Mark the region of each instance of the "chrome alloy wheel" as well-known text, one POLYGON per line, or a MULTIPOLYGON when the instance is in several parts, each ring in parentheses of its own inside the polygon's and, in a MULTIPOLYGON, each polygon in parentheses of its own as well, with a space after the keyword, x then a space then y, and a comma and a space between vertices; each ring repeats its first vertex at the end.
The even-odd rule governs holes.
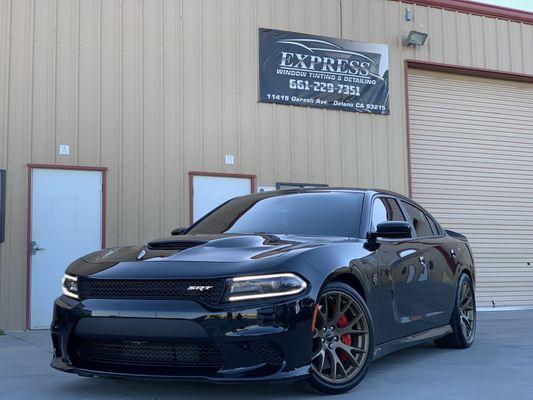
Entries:
POLYGON ((470 340, 473 334, 475 325, 475 309, 474 298, 472 289, 470 285, 467 281, 464 281, 461 287, 459 309, 460 313, 461 327, 463 335, 466 340, 470 340))
POLYGON ((339 291, 333 291, 324 294, 320 299, 318 305, 318 310, 313 339, 313 346, 312 367, 315 373, 322 379, 330 383, 340 384, 349 381, 355 377, 364 365, 368 356, 369 342, 369 332, 367 318, 357 301, 347 294, 339 291))

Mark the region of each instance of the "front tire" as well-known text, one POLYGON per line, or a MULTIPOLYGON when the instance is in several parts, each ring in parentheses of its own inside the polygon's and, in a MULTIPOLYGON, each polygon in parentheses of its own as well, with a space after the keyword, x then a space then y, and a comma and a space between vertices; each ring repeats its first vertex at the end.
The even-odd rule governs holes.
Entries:
POLYGON ((476 306, 474 288, 471 279, 467 274, 464 273, 460 276, 457 288, 455 303, 450 323, 453 331, 447 335, 434 341, 437 347, 444 348, 467 348, 471 346, 475 338, 477 326, 476 306))
POLYGON ((334 282, 326 285, 319 297, 318 303, 319 307, 313 339, 312 373, 310 377, 294 384, 301 389, 326 394, 338 394, 347 392, 359 384, 366 374, 371 363, 374 350, 374 337, 372 319, 368 308, 362 297, 352 287, 340 282, 334 282))

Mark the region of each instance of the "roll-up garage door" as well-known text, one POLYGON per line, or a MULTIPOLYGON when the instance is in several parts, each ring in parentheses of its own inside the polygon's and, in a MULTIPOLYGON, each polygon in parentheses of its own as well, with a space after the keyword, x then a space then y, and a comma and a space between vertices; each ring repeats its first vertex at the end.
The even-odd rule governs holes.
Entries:
POLYGON ((445 228, 466 234, 472 246, 476 263, 478 307, 510 307, 533 306, 533 84, 425 71, 411 69, 409 73, 410 155, 412 178, 412 196, 432 213, 445 228))

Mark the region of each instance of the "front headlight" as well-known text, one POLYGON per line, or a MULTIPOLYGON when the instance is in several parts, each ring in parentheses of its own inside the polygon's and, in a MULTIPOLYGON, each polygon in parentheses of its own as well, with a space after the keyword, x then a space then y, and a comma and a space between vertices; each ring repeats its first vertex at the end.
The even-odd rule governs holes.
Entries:
POLYGON ((275 274, 250 276, 245 276, 228 279, 226 282, 226 291, 224 297, 226 301, 233 301, 259 299, 266 298, 284 296, 297 294, 303 291, 307 288, 307 283, 297 275, 290 273, 275 274))
POLYGON ((72 298, 77 299, 79 298, 78 293, 78 282, 77 284, 78 278, 75 276, 65 274, 62 280, 62 290, 64 295, 72 298))

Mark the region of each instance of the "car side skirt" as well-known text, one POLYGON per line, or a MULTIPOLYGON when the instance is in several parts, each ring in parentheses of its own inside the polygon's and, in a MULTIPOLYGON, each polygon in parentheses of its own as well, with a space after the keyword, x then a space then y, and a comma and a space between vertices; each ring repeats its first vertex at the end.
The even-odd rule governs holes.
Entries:
POLYGON ((447 335, 453 331, 450 325, 444 325, 412 335, 393 340, 376 346, 374 351, 373 360, 375 360, 393 352, 407 348, 415 345, 434 340, 447 335))

